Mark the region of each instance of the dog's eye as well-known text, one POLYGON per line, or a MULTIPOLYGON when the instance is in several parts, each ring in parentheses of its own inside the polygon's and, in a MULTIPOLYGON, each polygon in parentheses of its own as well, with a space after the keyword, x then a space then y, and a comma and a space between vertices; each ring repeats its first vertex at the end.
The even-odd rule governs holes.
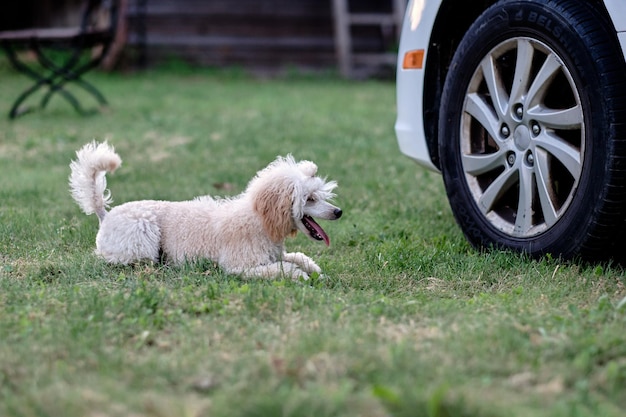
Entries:
POLYGON ((307 202, 314 202, 317 200, 313 197, 308 197, 307 200, 307 202))

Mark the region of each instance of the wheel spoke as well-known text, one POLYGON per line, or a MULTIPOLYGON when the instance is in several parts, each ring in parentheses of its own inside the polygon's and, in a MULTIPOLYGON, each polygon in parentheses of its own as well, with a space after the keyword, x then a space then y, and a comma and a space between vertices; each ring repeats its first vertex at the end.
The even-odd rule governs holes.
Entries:
POLYGON ((533 216, 532 209, 534 182, 532 170, 526 167, 520 167, 519 172, 519 195, 517 215, 515 221, 515 233, 520 235, 529 231, 532 225, 533 216))
POLYGON ((583 113, 580 105, 575 106, 567 109, 561 109, 557 110, 553 109, 549 109, 543 106, 537 106, 529 110, 528 115, 546 127, 557 129, 580 129, 583 123, 583 113))
POLYGON ((551 132, 544 132, 535 139, 535 143, 537 147, 543 149, 555 158, 569 171, 573 178, 579 179, 582 167, 581 155, 580 150, 568 143, 551 132))
POLYGON ((496 201, 514 184, 518 181, 518 168, 512 168, 507 170, 506 170, 490 185, 480 197, 478 204, 481 211, 486 214, 491 211, 496 201))
POLYGON ((558 72, 562 67, 562 62, 553 54, 547 55, 547 57, 543 65, 536 76, 528 92, 527 102, 534 105, 543 101, 543 98, 551 83, 551 82, 558 72))
POLYGON ((494 113, 493 109, 486 101, 484 97, 476 93, 472 93, 467 96, 465 107, 465 111, 469 114, 481 124, 492 138, 497 139, 498 135, 497 133, 499 124, 497 116, 494 113))
POLYGON ((463 162, 463 169, 468 174, 476 176, 489 172, 505 165, 504 153, 500 151, 490 154, 476 154, 464 155, 462 156, 463 162))
POLYGON ((503 85, 502 79, 499 75, 492 55, 487 55, 481 64, 481 66, 485 82, 492 99, 493 106, 501 119, 504 116, 507 110, 508 102, 508 96, 503 85))
POLYGON ((526 94, 531 74, 532 63, 534 54, 534 49, 529 41, 524 39, 519 39, 517 42, 517 58, 514 77, 510 97, 510 104, 517 103, 522 101, 522 97, 526 94))
POLYGON ((549 171, 548 156, 546 152, 539 149, 535 152, 535 173, 537 185, 537 189, 538 197, 540 202, 544 220, 548 226, 552 226, 558 219, 558 214, 553 201, 553 194, 551 185, 551 179, 549 171))

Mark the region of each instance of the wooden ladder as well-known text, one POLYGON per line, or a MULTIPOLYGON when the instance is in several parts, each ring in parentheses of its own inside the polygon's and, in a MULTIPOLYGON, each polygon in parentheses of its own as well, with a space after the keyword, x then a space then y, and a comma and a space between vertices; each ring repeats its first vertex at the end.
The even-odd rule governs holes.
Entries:
POLYGON ((355 77, 355 65, 359 64, 369 68, 384 64, 391 65, 396 65, 397 54, 391 52, 369 53, 354 53, 350 27, 359 25, 366 26, 372 26, 391 27, 395 29, 396 40, 399 40, 407 0, 391 0, 391 13, 350 13, 349 0, 333 0, 333 9, 335 40, 335 46, 339 68, 341 75, 347 78, 355 77))

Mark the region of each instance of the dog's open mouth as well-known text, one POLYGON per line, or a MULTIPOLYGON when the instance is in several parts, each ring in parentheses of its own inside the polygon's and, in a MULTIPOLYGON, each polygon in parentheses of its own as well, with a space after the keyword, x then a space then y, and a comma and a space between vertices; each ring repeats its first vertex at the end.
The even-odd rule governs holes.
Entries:
POLYGON ((314 219, 310 216, 304 215, 301 221, 309 232, 310 237, 316 240, 321 241, 323 240, 328 247, 330 243, 330 239, 326 233, 319 224, 316 223, 314 219))

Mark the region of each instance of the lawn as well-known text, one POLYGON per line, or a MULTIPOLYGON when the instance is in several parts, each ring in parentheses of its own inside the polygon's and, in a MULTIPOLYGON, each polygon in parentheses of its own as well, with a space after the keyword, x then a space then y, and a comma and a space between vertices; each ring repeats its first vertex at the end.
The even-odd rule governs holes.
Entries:
POLYGON ((626 407, 626 273, 621 266, 561 262, 554 257, 537 261, 507 252, 477 252, 466 243, 450 212, 440 176, 420 168, 399 153, 394 135, 395 88, 392 82, 348 82, 328 76, 289 75, 273 80, 254 79, 236 71, 165 69, 129 74, 91 74, 87 76, 108 96, 111 108, 100 114, 81 118, 57 96, 46 109, 11 122, 5 119, 12 101, 29 81, 0 65, 0 416, 145 416, 158 417, 203 416, 507 416, 622 416, 626 407), (181 200, 204 194, 233 195, 242 191, 253 174, 280 154, 315 160, 323 176, 339 181, 336 202, 345 212, 338 222, 322 222, 332 241, 329 248, 300 236, 287 241, 288 249, 308 253, 324 269, 324 277, 301 283, 284 280, 248 280, 225 274, 209 261, 179 266, 153 264, 110 266, 94 255, 97 218, 83 215, 69 196, 67 178, 74 151, 92 139, 108 140, 122 156, 123 166, 108 180, 115 204, 142 198, 181 200))

